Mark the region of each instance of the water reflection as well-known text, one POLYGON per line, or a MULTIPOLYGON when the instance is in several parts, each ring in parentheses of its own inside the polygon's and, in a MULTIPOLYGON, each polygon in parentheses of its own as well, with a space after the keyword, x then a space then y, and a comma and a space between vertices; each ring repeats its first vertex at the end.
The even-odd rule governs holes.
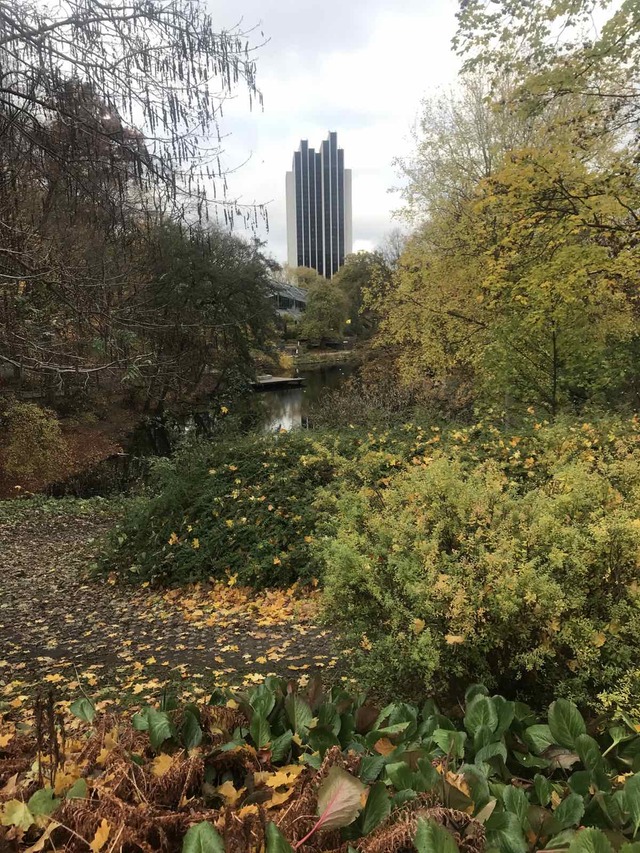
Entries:
POLYGON ((298 428, 308 426, 309 409, 312 403, 319 399, 325 389, 335 390, 353 373, 354 368, 351 364, 341 366, 325 367, 311 371, 299 371, 298 375, 305 379, 304 387, 271 390, 262 393, 265 410, 264 430, 268 432, 283 429, 290 430, 298 428))

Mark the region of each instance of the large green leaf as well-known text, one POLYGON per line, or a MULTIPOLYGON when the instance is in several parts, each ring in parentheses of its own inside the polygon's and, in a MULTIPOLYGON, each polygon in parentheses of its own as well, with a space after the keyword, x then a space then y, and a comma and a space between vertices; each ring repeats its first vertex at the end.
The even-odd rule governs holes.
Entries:
POLYGON ((550 767, 550 762, 546 759, 526 753, 521 753, 515 750, 512 753, 515 759, 526 768, 538 768, 542 769, 550 767))
POLYGON ((284 837, 278 827, 274 823, 270 822, 266 826, 265 833, 266 845, 266 849, 265 853, 293 853, 293 849, 289 842, 284 837))
POLYGON ((584 766, 590 775, 590 780, 593 785, 602 790, 610 790, 611 786, 610 780, 606 771, 603 757, 598 744, 593 738, 586 734, 581 734, 576 738, 575 747, 577 753, 584 766))
POLYGON ((584 813, 584 802, 582 797, 576 793, 571 793, 558 805, 553 816, 562 830, 578 825, 584 813))
POLYGON ((414 787, 414 773, 406 762, 402 761, 389 764, 386 767, 386 772, 393 786, 398 790, 410 789, 414 787))
POLYGON ((90 723, 93 721, 95 714, 95 708, 89 699, 82 697, 72 703, 69 708, 72 714, 82 720, 90 723))
POLYGON ((453 758, 461 758, 464 754, 464 746, 466 738, 466 733, 445 729, 436 729, 432 735, 432 739, 443 752, 453 758))
POLYGON ((313 718, 313 714, 308 704, 296 693, 291 693, 285 701, 285 712, 294 732, 301 735, 306 735, 309 729, 309 725, 313 718))
POLYGON ((88 795, 88 788, 86 780, 83 778, 76 779, 76 781, 66 793, 66 799, 85 799, 88 795))
POLYGON ((273 740, 271 744, 271 761, 275 763, 283 762, 290 750, 293 736, 292 731, 287 731, 273 740))
POLYGON ((150 708, 145 707, 131 717, 131 721, 134 729, 138 731, 148 731, 149 727, 149 712, 150 708))
POLYGON ((489 762, 489 760, 495 757, 501 757, 506 763, 507 757, 507 751, 505 745, 501 742, 497 742, 495 743, 491 743, 485 746, 477 752, 474 761, 476 765, 489 762))
POLYGON ((157 751, 166 740, 174 736, 173 726, 167 713, 148 707, 146 716, 148 727, 150 741, 153 748, 157 751))
POLYGON ((362 833, 365 837, 374 830, 383 820, 387 818, 391 810, 391 803, 386 785, 382 781, 378 781, 370 789, 364 809, 361 817, 362 825, 362 833))
POLYGON ((522 827, 526 826, 527 814, 529 803, 526 795, 522 789, 509 784, 503 789, 502 796, 505 807, 507 811, 517 816, 522 827))
POLYGON ((498 724, 495 730, 496 736, 502 736, 510 727, 513 721, 515 714, 515 703, 506 699, 498 695, 490 698, 498 714, 498 724))
POLYGON ((418 769, 414 776, 414 780, 413 787, 420 792, 427 792, 436 787, 442 778, 430 762, 428 758, 422 757, 417 761, 418 769))
POLYGON ((186 709, 183 716, 182 733, 182 739, 187 750, 193 749, 201 744, 203 737, 203 732, 197 717, 193 711, 186 709))
POLYGON ((50 787, 36 791, 30 798, 27 804, 29 810, 34 817, 51 814, 60 804, 61 800, 54 797, 54 792, 50 787))
POLYGON ((573 748, 578 737, 586 733, 586 727, 583 719, 575 704, 561 697, 550 705, 548 716, 548 722, 550 730, 555 742, 564 747, 573 748))
POLYGON ((417 853, 458 853, 458 847, 452 835, 444 828, 433 820, 420 819, 417 825, 417 829, 414 844, 417 853))
POLYGON ((496 728, 498 724, 498 714, 497 709, 492 701, 488 696, 478 695, 471 700, 466 709, 464 720, 464 724, 467 731, 472 735, 482 726, 486 727, 493 732, 496 728))
POLYGON ((537 724, 527 728, 524 733, 524 739, 526 744, 536 755, 540 755, 547 749, 555 743, 550 727, 545 724, 537 724))
POLYGON ((626 807, 629 812, 633 828, 634 836, 640 827, 640 773, 627 778, 624 788, 626 807))
POLYGON ((539 804, 544 807, 547 806, 551 798, 552 790, 553 790, 551 784, 548 779, 537 773, 534 778, 534 788, 539 804))
POLYGON ((361 761, 359 774, 359 778, 366 784, 370 784, 376 780, 382 771, 385 765, 385 757, 380 755, 364 755, 361 761))
POLYGON ((569 848, 569 853, 614 853, 611 845, 606 836, 601 830, 593 828, 586 828, 576 834, 569 848))
POLYGON ((520 821, 517 815, 507 812, 494 812, 485 823, 487 834, 487 846, 496 847, 503 853, 526 853, 527 845, 524 838, 520 821))
POLYGON ((267 685, 263 683, 254 690, 252 692, 249 699, 249 703, 254 712, 262 717, 267 718, 275 706, 276 699, 273 691, 267 685))
POLYGON ((254 743, 257 748, 261 749, 267 745, 271 739, 271 732, 268 720, 264 717, 256 712, 254 714, 250 724, 250 733, 254 743))
POLYGON ((208 821, 203 821, 189 828, 183 840, 182 853, 225 853, 224 846, 222 839, 215 828, 208 821))

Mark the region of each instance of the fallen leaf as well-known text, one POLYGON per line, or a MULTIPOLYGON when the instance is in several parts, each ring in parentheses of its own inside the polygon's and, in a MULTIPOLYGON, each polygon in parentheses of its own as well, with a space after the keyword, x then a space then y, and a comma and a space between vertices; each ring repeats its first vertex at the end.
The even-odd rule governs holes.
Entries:
POLYGON ((48 825, 45 831, 38 841, 23 852, 26 853, 38 853, 44 849, 50 836, 54 830, 60 826, 60 824, 52 820, 48 825))
POLYGON ((155 757, 152 763, 152 771, 153 775, 160 778, 166 774, 173 764, 173 756, 163 753, 162 753, 155 757))
POLYGON ((1 822, 3 826, 16 826, 26 831, 34 823, 34 819, 25 802, 13 799, 4 804, 1 822))
POLYGON ((226 781, 216 789, 216 793, 223 797, 225 801, 228 805, 234 805, 241 795, 244 790, 244 788, 237 790, 231 781, 226 781))
POLYGON ((110 830, 110 825, 106 819, 102 819, 101 823, 95 834, 90 846, 91 853, 99 853, 99 852, 105 844, 109 836, 110 830))
POLYGON ((393 743, 387 738, 380 738, 374 745, 374 749, 378 754, 386 756, 387 755, 394 751, 395 747, 393 743))

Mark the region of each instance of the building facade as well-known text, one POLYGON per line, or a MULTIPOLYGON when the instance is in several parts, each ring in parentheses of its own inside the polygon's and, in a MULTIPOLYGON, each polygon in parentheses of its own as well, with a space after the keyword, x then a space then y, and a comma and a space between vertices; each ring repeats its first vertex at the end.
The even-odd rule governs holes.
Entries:
POLYGON ((292 171, 287 172, 286 179, 288 262, 291 267, 302 266, 312 268, 325 277, 331 278, 344 263, 345 257, 352 252, 352 171, 344 168, 344 150, 337 147, 337 133, 330 132, 328 138, 322 142, 319 153, 309 147, 307 139, 301 141, 299 150, 294 153, 292 171))

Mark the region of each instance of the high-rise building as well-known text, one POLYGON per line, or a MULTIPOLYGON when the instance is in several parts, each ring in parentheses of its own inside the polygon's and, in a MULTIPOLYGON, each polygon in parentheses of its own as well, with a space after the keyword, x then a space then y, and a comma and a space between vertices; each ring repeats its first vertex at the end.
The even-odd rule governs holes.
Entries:
POLYGON ((302 140, 298 151, 294 153, 292 171, 286 173, 288 261, 290 266, 303 266, 315 269, 323 276, 331 278, 344 263, 345 256, 352 252, 352 170, 344 168, 344 150, 337 147, 337 133, 330 132, 327 140, 323 141, 319 153, 308 147, 308 140, 302 140))

